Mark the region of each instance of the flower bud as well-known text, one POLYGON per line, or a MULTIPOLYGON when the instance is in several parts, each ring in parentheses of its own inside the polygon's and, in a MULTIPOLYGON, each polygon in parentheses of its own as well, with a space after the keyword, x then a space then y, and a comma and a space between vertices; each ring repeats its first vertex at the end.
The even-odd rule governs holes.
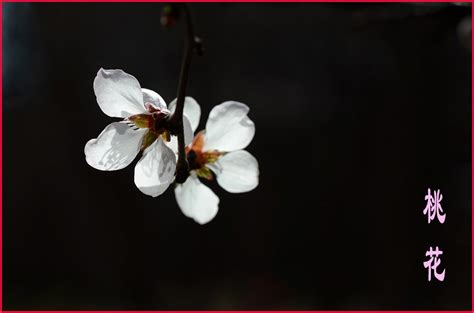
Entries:
POLYGON ((197 55, 200 56, 204 55, 205 49, 204 47, 202 38, 195 36, 194 41, 194 48, 197 55))
POLYGON ((161 16, 160 21, 162 25, 166 27, 175 25, 179 17, 179 8, 175 5, 173 5, 169 4, 164 7, 161 13, 161 16))

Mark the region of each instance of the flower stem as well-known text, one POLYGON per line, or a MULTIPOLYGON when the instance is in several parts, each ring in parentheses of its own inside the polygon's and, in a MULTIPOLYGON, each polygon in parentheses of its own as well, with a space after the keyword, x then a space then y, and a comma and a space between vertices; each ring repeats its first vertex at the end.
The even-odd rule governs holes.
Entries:
POLYGON ((189 166, 186 158, 184 137, 183 118, 183 114, 185 99, 186 89, 188 81, 190 65, 194 48, 200 43, 194 35, 194 28, 190 12, 187 4, 183 3, 182 9, 186 25, 186 31, 184 56, 183 58, 178 86, 176 109, 169 121, 171 124, 176 126, 176 134, 178 138, 178 159, 176 169, 176 177, 175 181, 178 183, 184 183, 189 175, 189 166))

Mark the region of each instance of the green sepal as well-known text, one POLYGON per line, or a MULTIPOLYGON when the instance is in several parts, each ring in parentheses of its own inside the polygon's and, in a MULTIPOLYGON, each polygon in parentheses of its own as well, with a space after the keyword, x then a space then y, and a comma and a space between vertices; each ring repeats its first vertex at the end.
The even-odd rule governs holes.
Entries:
POLYGON ((164 141, 166 142, 170 142, 171 138, 170 132, 168 130, 164 130, 162 134, 161 135, 164 141))
POLYGON ((212 150, 214 151, 205 152, 204 155, 206 162, 206 164, 210 164, 214 163, 218 160, 220 156, 224 154, 223 152, 220 152, 216 150, 212 150))
POLYGON ((202 178, 204 178, 208 180, 212 180, 213 179, 213 175, 210 169, 204 166, 196 170, 197 175, 202 178))
POLYGON ((145 150, 147 148, 157 139, 157 135, 152 131, 149 130, 143 137, 141 146, 141 150, 145 150))
POLYGON ((133 122, 134 125, 139 128, 151 128, 151 126, 153 123, 153 118, 151 114, 137 114, 129 117, 128 118, 129 121, 133 122))

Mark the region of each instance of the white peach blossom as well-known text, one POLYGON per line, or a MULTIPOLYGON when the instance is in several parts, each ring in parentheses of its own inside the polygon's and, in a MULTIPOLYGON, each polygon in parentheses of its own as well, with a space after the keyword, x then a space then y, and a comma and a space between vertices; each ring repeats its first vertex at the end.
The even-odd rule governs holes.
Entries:
MULTIPOLYGON (((87 163, 98 170, 107 171, 120 170, 131 164, 140 151, 144 152, 135 167, 134 181, 139 190, 145 194, 155 197, 161 195, 174 180, 176 165, 176 156, 171 148, 175 137, 165 125, 171 113, 162 97, 154 91, 142 88, 136 78, 119 69, 107 70, 101 68, 98 72, 93 84, 94 91, 100 108, 108 116, 122 119, 123 120, 111 123, 100 133, 98 137, 87 142, 84 149, 87 163)), ((193 124, 197 117, 199 121, 200 108, 191 103, 183 116, 183 122, 185 143, 189 144, 193 137, 193 124), (193 115, 188 117, 186 113, 193 115)))
POLYGON ((190 175, 183 184, 177 184, 175 191, 176 200, 184 215, 193 219, 200 224, 208 223, 215 217, 218 211, 219 198, 212 190, 201 182, 200 178, 210 180, 215 176, 218 184, 225 190, 232 193, 240 193, 250 191, 257 187, 259 179, 259 167, 256 158, 244 150, 253 139, 255 132, 255 126, 251 119, 247 116, 249 109, 247 105, 233 101, 228 101, 214 107, 211 111, 204 130, 196 134, 192 144, 186 148, 188 162, 191 170, 190 175))

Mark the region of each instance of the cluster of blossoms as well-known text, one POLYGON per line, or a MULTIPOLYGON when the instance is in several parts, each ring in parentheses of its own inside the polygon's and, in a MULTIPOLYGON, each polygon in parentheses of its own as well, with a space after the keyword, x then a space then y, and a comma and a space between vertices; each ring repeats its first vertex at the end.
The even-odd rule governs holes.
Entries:
MULTIPOLYGON (((162 194, 175 180, 178 145, 175 128, 168 122, 176 107, 176 99, 167 106, 165 102, 156 92, 142 88, 136 78, 120 70, 108 70, 100 69, 94 81, 94 89, 99 106, 106 115, 119 118, 123 120, 109 124, 97 138, 89 140, 85 146, 86 161, 91 166, 99 170, 108 171, 118 170, 130 165, 141 151, 142 155, 135 167, 134 181, 139 190, 147 195, 156 197, 162 194)), ((186 155, 190 168, 190 175, 183 184, 176 184, 175 195, 178 204, 184 214, 202 225, 214 219, 218 209, 219 199, 211 189, 203 184, 199 179, 210 180, 216 178, 218 184, 227 191, 233 193, 247 192, 255 188, 258 184, 259 169, 257 160, 248 152, 243 150, 251 141, 255 133, 255 126, 248 116, 249 108, 244 104, 233 101, 228 101, 216 106, 211 110, 205 129, 193 136, 199 123, 201 112, 199 104, 192 97, 186 97, 183 114, 184 141, 186 146, 186 155)))

